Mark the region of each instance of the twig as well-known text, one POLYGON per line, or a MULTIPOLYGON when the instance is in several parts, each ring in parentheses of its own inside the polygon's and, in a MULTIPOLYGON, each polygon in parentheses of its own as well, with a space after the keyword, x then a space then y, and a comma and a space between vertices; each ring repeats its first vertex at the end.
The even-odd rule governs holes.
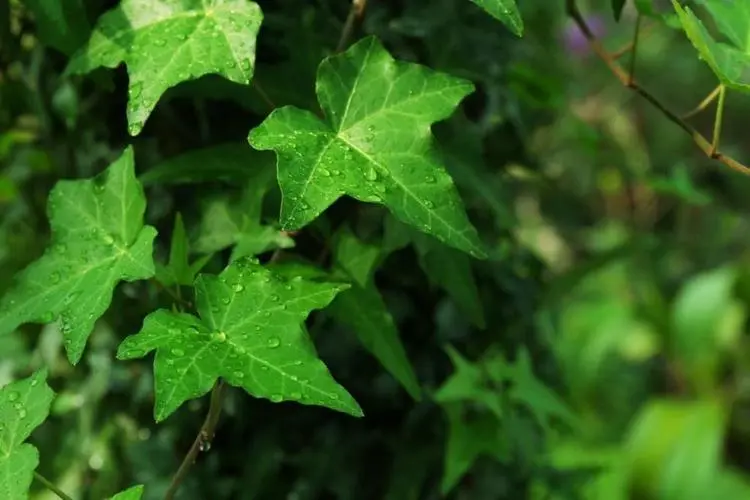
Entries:
POLYGON ((180 486, 194 462, 198 454, 209 449, 215 433, 221 411, 225 386, 223 381, 219 380, 212 390, 211 394, 209 411, 203 424, 191 447, 173 478, 169 487, 165 495, 165 500, 172 500, 177 492, 180 486))
POLYGON ((635 66, 637 54, 637 50, 641 24, 642 17, 639 12, 636 19, 632 44, 633 44, 632 49, 630 61, 629 75, 628 82, 628 86, 632 85, 635 79, 635 66))
POLYGON ((682 119, 685 120, 701 112, 713 102, 718 96, 721 90, 722 84, 719 84, 698 106, 686 114, 682 115, 682 119))
POLYGON ((648 101, 671 121, 685 131, 707 157, 715 159, 734 170, 750 176, 750 168, 736 160, 712 148, 712 144, 701 134, 647 91, 634 80, 630 80, 630 75, 624 71, 604 48, 597 39, 579 11, 576 0, 566 0, 566 9, 568 14, 577 25, 598 57, 603 61, 618 80, 626 87, 631 89, 648 101))
MULTIPOLYGON (((634 46, 634 40, 632 40, 626 44, 619 49, 614 51, 610 54, 613 59, 616 60, 620 58, 632 50, 634 46)), ((642 37, 649 33, 657 24, 655 23, 650 23, 645 26, 640 28, 640 37, 642 37)))
POLYGON ((720 87, 714 125, 711 148, 712 157, 717 153, 720 141, 722 128, 723 116, 726 92, 726 86, 721 83, 720 87))
POLYGON ((367 4, 367 0, 352 0, 351 7, 343 28, 336 50, 336 52, 340 52, 344 50, 353 32, 356 22, 362 18, 367 4))
POLYGON ((34 478, 41 483, 48 489, 54 493, 62 500, 73 500, 72 498, 61 490, 54 484, 39 473, 35 471, 34 474, 34 478))

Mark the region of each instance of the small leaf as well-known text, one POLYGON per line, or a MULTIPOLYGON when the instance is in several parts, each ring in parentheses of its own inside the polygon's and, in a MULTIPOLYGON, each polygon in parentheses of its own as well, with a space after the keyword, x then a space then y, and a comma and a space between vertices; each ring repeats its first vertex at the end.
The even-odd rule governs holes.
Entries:
POLYGON ((144 485, 136 485, 114 495, 110 500, 140 500, 142 497, 144 489, 144 485))
POLYGON ((181 82, 197 78, 207 74, 219 74, 233 82, 248 84, 252 79, 255 61, 256 38, 263 16, 257 3, 244 0, 123 0, 120 4, 101 16, 87 44, 72 57, 66 73, 87 73, 99 67, 115 68, 124 61, 127 66, 129 77, 129 94, 127 111, 128 129, 131 135, 139 135, 146 120, 165 91, 181 82))
POLYGON ((31 377, 11 383, 0 389, 0 498, 10 500, 24 500, 28 498, 28 491, 32 481, 34 472, 39 462, 39 451, 30 444, 24 443, 36 427, 42 424, 48 416, 54 393, 46 383, 47 375, 46 369, 34 373, 31 377))
POLYGON ((154 413, 157 422, 165 419, 187 400, 199 397, 209 391, 219 377, 257 397, 267 398, 274 402, 288 400, 303 404, 324 406, 356 416, 362 416, 362 410, 349 393, 334 380, 320 359, 302 323, 312 310, 326 307, 348 285, 307 281, 301 278, 287 279, 264 268, 253 259, 243 258, 232 262, 219 276, 200 274, 195 282, 198 317, 188 314, 159 310, 148 315, 140 332, 125 339, 118 349, 118 359, 140 358, 152 350, 157 350, 154 366, 156 399, 154 413))
POLYGON ((613 12, 615 20, 619 22, 626 3, 626 0, 611 0, 611 5, 613 12))
POLYGON ((320 64, 316 86, 318 97, 327 119, 323 121, 310 112, 287 106, 273 111, 260 126, 250 132, 249 141, 256 149, 276 151, 278 178, 282 193, 281 222, 286 230, 297 230, 316 218, 342 195, 349 195, 363 202, 382 203, 400 220, 436 237, 441 241, 480 258, 487 257, 482 244, 468 218, 452 180, 439 160, 430 131, 431 124, 448 117, 462 99, 475 89, 470 82, 411 63, 395 61, 375 37, 369 37, 352 46, 344 53, 327 58, 320 64))
POLYGON ((142 225, 146 202, 142 187, 135 178, 132 147, 128 147, 122 155, 101 175, 93 179, 59 181, 50 194, 48 208, 52 233, 51 245, 42 256, 18 275, 15 284, 0 301, 0 335, 11 332, 21 324, 30 322, 48 323, 59 319, 68 358, 75 365, 80 359, 87 340, 97 319, 103 315, 110 305, 114 289, 118 282, 147 279, 155 275, 152 250, 156 229, 142 225))
POLYGON ((166 287, 174 285, 187 286, 192 285, 196 275, 210 259, 211 255, 207 255, 190 264, 188 256, 189 254, 189 246, 181 214, 178 212, 175 219, 175 223, 171 238, 171 242, 169 262, 166 266, 159 264, 156 265, 156 279, 166 287))
POLYGON ((421 389, 398 333, 395 323, 372 279, 372 274, 379 255, 379 248, 366 244, 356 238, 352 233, 347 231, 339 235, 335 254, 338 265, 354 283, 351 289, 340 293, 328 309, 335 318, 351 327, 364 347, 377 358, 384 368, 395 377, 415 400, 421 400, 421 389))
POLYGON ((479 6, 495 18, 504 24, 516 35, 522 37, 524 28, 522 19, 515 0, 472 0, 472 2, 479 6))
POLYGON ((447 346, 446 351, 452 362, 454 369, 453 373, 434 394, 435 401, 441 403, 470 402, 482 405, 500 419, 504 414, 503 405, 500 392, 496 388, 490 387, 480 364, 474 364, 465 359, 452 346, 447 346))

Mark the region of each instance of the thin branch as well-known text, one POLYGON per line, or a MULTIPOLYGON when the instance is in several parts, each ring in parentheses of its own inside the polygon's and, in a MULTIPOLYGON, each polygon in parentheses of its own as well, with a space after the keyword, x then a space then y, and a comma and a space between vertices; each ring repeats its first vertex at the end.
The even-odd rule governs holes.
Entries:
POLYGON ((579 28, 598 57, 603 61, 618 80, 626 87, 631 89, 648 101, 671 121, 686 132, 707 157, 715 159, 734 170, 750 176, 750 168, 736 160, 712 148, 712 144, 701 134, 676 114, 669 109, 634 80, 622 69, 597 39, 579 11, 576 0, 566 0, 566 11, 579 28))
POLYGON ((41 483, 48 489, 54 493, 62 500, 72 500, 74 499, 61 490, 54 484, 39 473, 35 471, 34 474, 34 478, 41 483))
POLYGON ((726 92, 726 86, 721 83, 719 93, 714 125, 711 148, 712 156, 716 154, 719 146, 722 128, 724 107, 726 92))
POLYGON ((628 86, 632 85, 635 79, 635 68, 637 53, 638 43, 640 32, 641 23, 642 17, 639 12, 637 16, 635 25, 633 38, 632 43, 633 44, 631 53, 629 73, 628 86))
MULTIPOLYGON (((620 48, 610 53, 611 57, 616 60, 628 53, 633 49, 634 45, 634 40, 632 40, 620 48)), ((650 23, 645 26, 640 28, 640 38, 646 35, 653 30, 653 28, 658 24, 654 23, 650 23)))
POLYGON ((718 97, 721 90, 722 84, 719 84, 698 106, 686 114, 682 115, 682 119, 685 120, 694 116, 706 109, 714 100, 718 97))
POLYGON ((345 49, 353 33, 357 21, 361 20, 364 14, 365 9, 367 5, 367 0, 352 0, 351 6, 340 37, 336 50, 336 52, 340 52, 345 49))
POLYGON ((211 394, 209 411, 203 424, 191 447, 173 478, 168 490, 165 495, 165 500, 172 500, 177 492, 181 484, 184 480, 190 468, 193 464, 198 454, 209 449, 215 433, 221 411, 225 386, 223 381, 219 380, 212 390, 211 394))

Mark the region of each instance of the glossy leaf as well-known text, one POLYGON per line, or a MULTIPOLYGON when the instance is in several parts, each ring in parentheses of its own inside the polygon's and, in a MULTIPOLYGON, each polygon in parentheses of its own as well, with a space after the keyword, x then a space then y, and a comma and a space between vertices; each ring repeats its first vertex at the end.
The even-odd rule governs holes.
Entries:
POLYGON ((138 485, 129 488, 125 490, 114 495, 110 500, 140 500, 142 497, 144 489, 144 485, 138 485))
POLYGON ((454 369, 453 373, 434 394, 435 400, 441 404, 461 402, 472 402, 482 405, 499 418, 503 417, 504 409, 500 391, 495 387, 490 386, 489 381, 484 375, 481 365, 469 362, 452 347, 448 346, 446 351, 452 362, 454 369))
POLYGON ((507 26, 513 33, 519 37, 523 35, 524 25, 515 0, 472 0, 472 2, 484 9, 484 10, 507 26))
POLYGON ((0 335, 11 332, 21 324, 30 322, 47 323, 59 320, 68 357, 72 364, 78 363, 95 323, 109 307, 115 287, 121 281, 135 281, 149 278, 155 275, 152 250, 156 229, 142 224, 146 203, 142 187, 135 178, 132 147, 128 149, 101 175, 92 179, 59 181, 50 194, 48 202, 48 211, 52 232, 52 242, 43 255, 18 275, 16 282, 0 302, 0 335))
POLYGON ((254 67, 256 38, 263 16, 260 8, 256 3, 245 0, 123 0, 120 4, 101 16, 86 46, 75 54, 66 71, 70 73, 87 73, 99 67, 115 68, 123 62, 128 66, 129 82, 129 94, 127 110, 128 128, 131 135, 139 135, 146 120, 165 91, 181 82, 209 74, 218 74, 233 82, 248 84, 252 79, 254 67))
POLYGON ((35 373, 28 378, 11 383, 0 389, 0 498, 11 500, 24 500, 28 498, 28 492, 35 470, 39 463, 39 452, 32 444, 24 443, 38 425, 42 424, 48 416, 54 393, 46 383, 47 373, 43 370, 35 373))
POLYGON ((351 289, 339 294, 329 308, 330 313, 338 320, 351 327, 364 347, 376 357, 379 361, 402 385, 415 400, 421 400, 421 389, 406 352, 393 319, 378 291, 372 278, 375 266, 380 255, 379 248, 365 244, 349 232, 344 232, 338 239, 335 257, 339 267, 353 284, 351 289))
POLYGON ((312 310, 326 307, 338 293, 348 288, 345 284, 311 282, 300 278, 288 279, 266 269, 249 257, 233 261, 219 276, 201 274, 195 281, 198 316, 159 309, 148 315, 140 332, 125 339, 118 350, 118 359, 141 358, 153 349, 157 351, 154 363, 156 399, 154 413, 156 421, 162 421, 187 400, 199 397, 209 391, 219 377, 255 396, 277 402, 287 400, 305 404, 324 406, 356 416, 363 415, 359 405, 332 377, 323 362, 318 359, 313 345, 301 324, 312 310))
POLYGON ((680 5, 676 0, 672 0, 675 9, 686 34, 702 58, 722 83, 728 87, 745 92, 750 92, 750 81, 747 76, 750 65, 750 10, 750 3, 735 1, 704 1, 700 2, 711 14, 718 27, 731 43, 717 42, 689 7, 680 5))
POLYGON ((276 151, 278 178, 282 193, 281 222, 287 230, 296 230, 311 222, 342 195, 348 195, 365 202, 382 203, 400 220, 434 236, 443 242, 478 257, 486 256, 475 229, 469 221, 452 180, 441 163, 432 143, 430 124, 448 117, 463 98, 473 90, 472 83, 415 64, 395 61, 375 37, 369 37, 355 44, 344 53, 327 58, 320 64, 316 87, 319 100, 326 116, 325 122, 310 112, 291 107, 278 108, 260 126, 251 131, 249 141, 256 149, 276 151))

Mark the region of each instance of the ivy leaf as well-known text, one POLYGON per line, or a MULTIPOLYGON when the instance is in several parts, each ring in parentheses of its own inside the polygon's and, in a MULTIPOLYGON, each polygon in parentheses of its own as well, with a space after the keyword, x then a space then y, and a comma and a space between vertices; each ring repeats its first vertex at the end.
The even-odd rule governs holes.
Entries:
POLYGON ((248 84, 253 76, 255 57, 256 38, 263 16, 260 8, 256 3, 245 0, 123 0, 120 4, 101 16, 87 44, 72 57, 66 73, 87 73, 99 67, 115 68, 123 61, 127 66, 130 80, 127 112, 128 130, 131 135, 139 134, 146 120, 165 91, 181 82, 197 78, 207 74, 219 74, 233 82, 248 84))
POLYGON ((24 4, 33 13, 37 28, 36 34, 43 43, 67 55, 71 55, 85 43, 91 27, 87 18, 86 9, 82 0, 68 0, 64 1, 52 0, 24 0, 24 4))
POLYGON ((36 427, 42 424, 48 416, 54 393, 46 383, 47 375, 46 369, 34 373, 31 377, 11 383, 0 389, 0 498, 11 500, 25 500, 28 496, 28 491, 32 481, 34 472, 39 462, 39 452, 33 445, 24 443, 36 427))
POLYGON ((486 257, 480 241, 464 210, 461 200, 432 143, 431 124, 448 117, 459 102, 475 88, 470 82, 411 63, 395 61, 375 37, 368 37, 355 44, 344 53, 326 58, 319 67, 316 87, 318 99, 327 117, 324 122, 311 112, 288 106, 274 110, 260 126, 250 132, 249 141, 256 149, 276 151, 278 179, 282 194, 281 223, 286 230, 296 230, 311 222, 342 195, 348 195, 364 202, 382 203, 400 220, 436 237, 441 241, 480 258, 486 257))
POLYGON ((434 395, 435 400, 441 404, 461 402, 471 402, 481 404, 499 418, 503 417, 504 413, 502 401, 498 390, 488 385, 482 369, 481 364, 474 364, 465 359, 452 346, 447 346, 446 351, 454 367, 454 373, 443 384, 434 395))
POLYGON ((189 254, 189 246, 184 225, 181 214, 178 212, 175 219, 175 223, 171 238, 171 242, 169 262, 166 266, 158 263, 156 265, 156 278, 162 285, 167 286, 179 285, 182 286, 191 286, 197 274, 205 265, 210 259, 212 255, 205 255, 190 265, 188 256, 189 254))
POLYGON ((681 6, 676 0, 671 0, 677 13, 685 33, 702 58, 722 83, 728 87, 744 92, 750 92, 750 80, 747 76, 750 68, 750 14, 750 2, 704 1, 700 2, 713 17, 718 27, 731 43, 716 42, 690 8, 681 6))
POLYGON ((504 24, 516 35, 520 37, 523 36, 523 22, 515 0, 470 0, 483 9, 492 16, 504 24))
POLYGON ((372 274, 381 252, 377 247, 365 244, 348 231, 339 235, 335 254, 336 262, 347 278, 353 282, 352 288, 339 294, 328 309, 337 320, 351 327, 364 347, 375 356, 378 360, 402 385, 415 400, 421 400, 421 389, 398 333, 395 323, 372 279, 372 274))
POLYGON ((146 202, 142 187, 135 178, 133 149, 130 147, 100 175, 92 179, 59 181, 50 194, 48 206, 52 235, 52 243, 42 256, 18 275, 16 282, 0 302, 0 335, 6 334, 26 322, 47 323, 59 319, 68 358, 73 365, 79 361, 96 320, 102 316, 110 305, 114 289, 118 282, 147 279, 155 274, 152 249, 156 231, 153 227, 142 225, 146 202))
POLYGON ((464 405, 456 404, 444 405, 444 410, 448 418, 449 426, 448 438, 444 460, 444 469, 441 484, 442 495, 447 495, 468 471, 479 456, 484 455, 490 456, 502 461, 507 460, 510 451, 510 447, 507 439, 502 431, 502 426, 497 417, 489 413, 467 414, 464 405))
POLYGON ((144 485, 138 485, 128 488, 128 489, 118 493, 109 500, 140 500, 142 497, 144 489, 144 485))
POLYGON ((611 5, 613 12, 615 20, 619 22, 626 3, 626 0, 611 0, 611 5))
POLYGON ((125 339, 118 350, 118 359, 140 358, 152 350, 158 350, 154 361, 156 399, 154 413, 157 422, 164 420, 187 400, 199 397, 209 391, 219 377, 257 397, 267 398, 274 402, 289 400, 304 404, 324 406, 356 416, 362 416, 362 410, 349 393, 334 380, 323 363, 318 358, 313 345, 301 324, 312 310, 326 307, 339 292, 349 287, 344 284, 311 282, 301 279, 288 279, 263 268, 255 259, 243 258, 233 262, 218 276, 202 274, 195 281, 198 317, 188 314, 159 310, 148 315, 140 332, 125 339))

